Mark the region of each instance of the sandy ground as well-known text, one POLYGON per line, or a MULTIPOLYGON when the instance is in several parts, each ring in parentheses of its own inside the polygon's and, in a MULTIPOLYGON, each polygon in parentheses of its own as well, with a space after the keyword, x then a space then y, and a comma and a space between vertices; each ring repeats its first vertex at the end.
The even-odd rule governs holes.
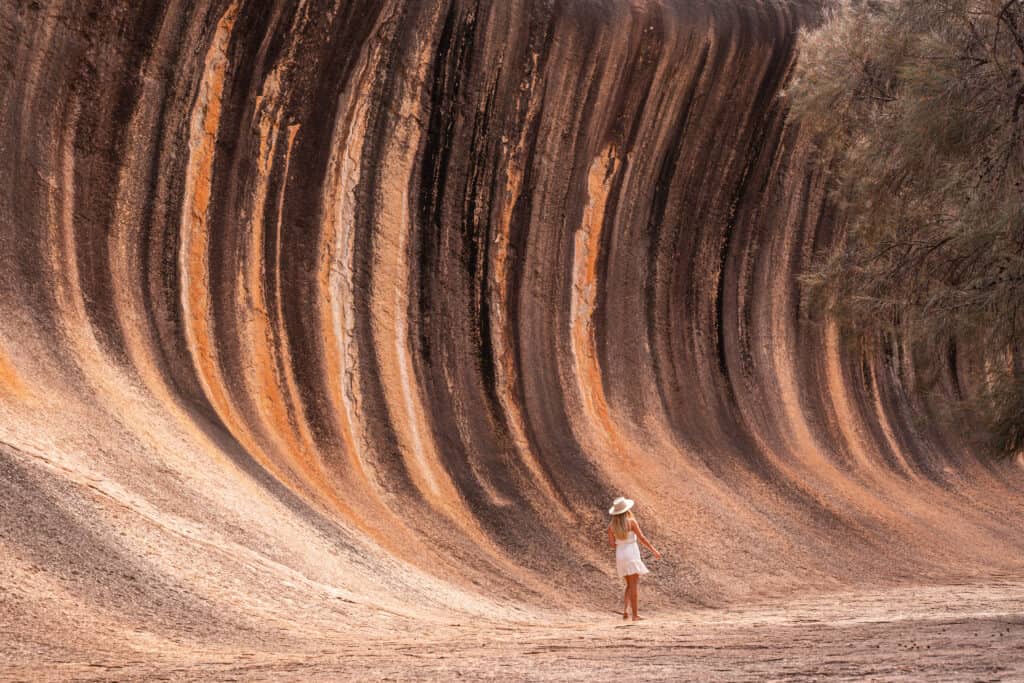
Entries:
POLYGON ((350 638, 330 642, 310 633, 307 647, 290 651, 269 646, 258 651, 228 651, 181 643, 174 655, 158 652, 98 653, 93 660, 41 662, 31 668, 23 652, 7 652, 0 674, 4 680, 479 680, 610 680, 621 675, 640 680, 960 680, 983 681, 1024 680, 1024 614, 1021 609, 1024 582, 1009 580, 982 583, 849 592, 742 609, 671 612, 651 606, 645 622, 624 624, 617 615, 592 619, 523 623, 466 621, 437 624, 390 620, 379 628, 352 632, 350 638))

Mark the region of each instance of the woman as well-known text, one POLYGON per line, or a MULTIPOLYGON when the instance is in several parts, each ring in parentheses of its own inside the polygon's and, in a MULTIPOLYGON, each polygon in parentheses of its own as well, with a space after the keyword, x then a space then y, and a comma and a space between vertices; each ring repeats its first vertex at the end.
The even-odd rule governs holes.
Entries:
POLYGON ((660 559, 661 555, 650 543, 641 531, 631 511, 635 501, 620 496, 614 500, 609 512, 612 518, 607 530, 609 545, 616 548, 616 567, 618 576, 625 579, 625 585, 623 619, 628 619, 628 608, 632 607, 633 621, 642 620, 638 613, 638 586, 639 576, 649 572, 641 558, 638 546, 638 541, 650 550, 656 559, 660 559))

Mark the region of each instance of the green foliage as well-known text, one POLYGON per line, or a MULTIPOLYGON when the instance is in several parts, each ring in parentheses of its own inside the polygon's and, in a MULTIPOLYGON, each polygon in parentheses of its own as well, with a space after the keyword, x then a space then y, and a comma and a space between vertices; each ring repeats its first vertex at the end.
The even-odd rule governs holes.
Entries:
POLYGON ((841 3, 821 28, 802 34, 798 64, 789 93, 793 113, 814 132, 833 173, 834 197, 843 218, 843 236, 833 250, 802 277, 812 295, 829 306, 847 338, 876 339, 886 331, 905 341, 923 372, 948 362, 945 351, 951 342, 969 350, 982 379, 967 388, 961 407, 979 417, 991 450, 1008 455, 1021 450, 1024 427, 1024 380, 1021 361, 1024 302, 1024 2, 1018 0, 878 0, 841 3))

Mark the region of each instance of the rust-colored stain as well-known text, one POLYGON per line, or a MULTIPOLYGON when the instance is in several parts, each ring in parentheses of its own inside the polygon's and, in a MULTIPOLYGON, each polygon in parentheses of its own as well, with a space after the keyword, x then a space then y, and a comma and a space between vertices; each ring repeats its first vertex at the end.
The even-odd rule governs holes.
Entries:
POLYGON ((28 394, 28 388, 23 382, 19 374, 11 360, 0 351, 0 391, 13 395, 18 398, 25 398, 28 394))
POLYGON ((585 424, 593 424, 599 428, 599 447, 609 448, 613 453, 623 455, 626 450, 618 435, 609 410, 602 385, 603 379, 594 339, 594 315, 598 285, 597 265, 601 252, 600 245, 609 193, 619 166, 614 148, 609 147, 592 162, 587 178, 586 202, 581 227, 575 232, 573 277, 573 296, 570 314, 572 318, 572 347, 578 386, 584 404, 585 424))

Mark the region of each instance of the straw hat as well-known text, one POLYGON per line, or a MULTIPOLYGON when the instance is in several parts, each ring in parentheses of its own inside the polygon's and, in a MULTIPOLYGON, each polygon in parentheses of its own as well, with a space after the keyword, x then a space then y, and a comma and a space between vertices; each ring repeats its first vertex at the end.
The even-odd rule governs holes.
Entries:
POLYGON ((621 514, 629 510, 634 504, 633 500, 622 497, 618 497, 613 501, 613 505, 609 510, 609 515, 616 515, 621 514))

